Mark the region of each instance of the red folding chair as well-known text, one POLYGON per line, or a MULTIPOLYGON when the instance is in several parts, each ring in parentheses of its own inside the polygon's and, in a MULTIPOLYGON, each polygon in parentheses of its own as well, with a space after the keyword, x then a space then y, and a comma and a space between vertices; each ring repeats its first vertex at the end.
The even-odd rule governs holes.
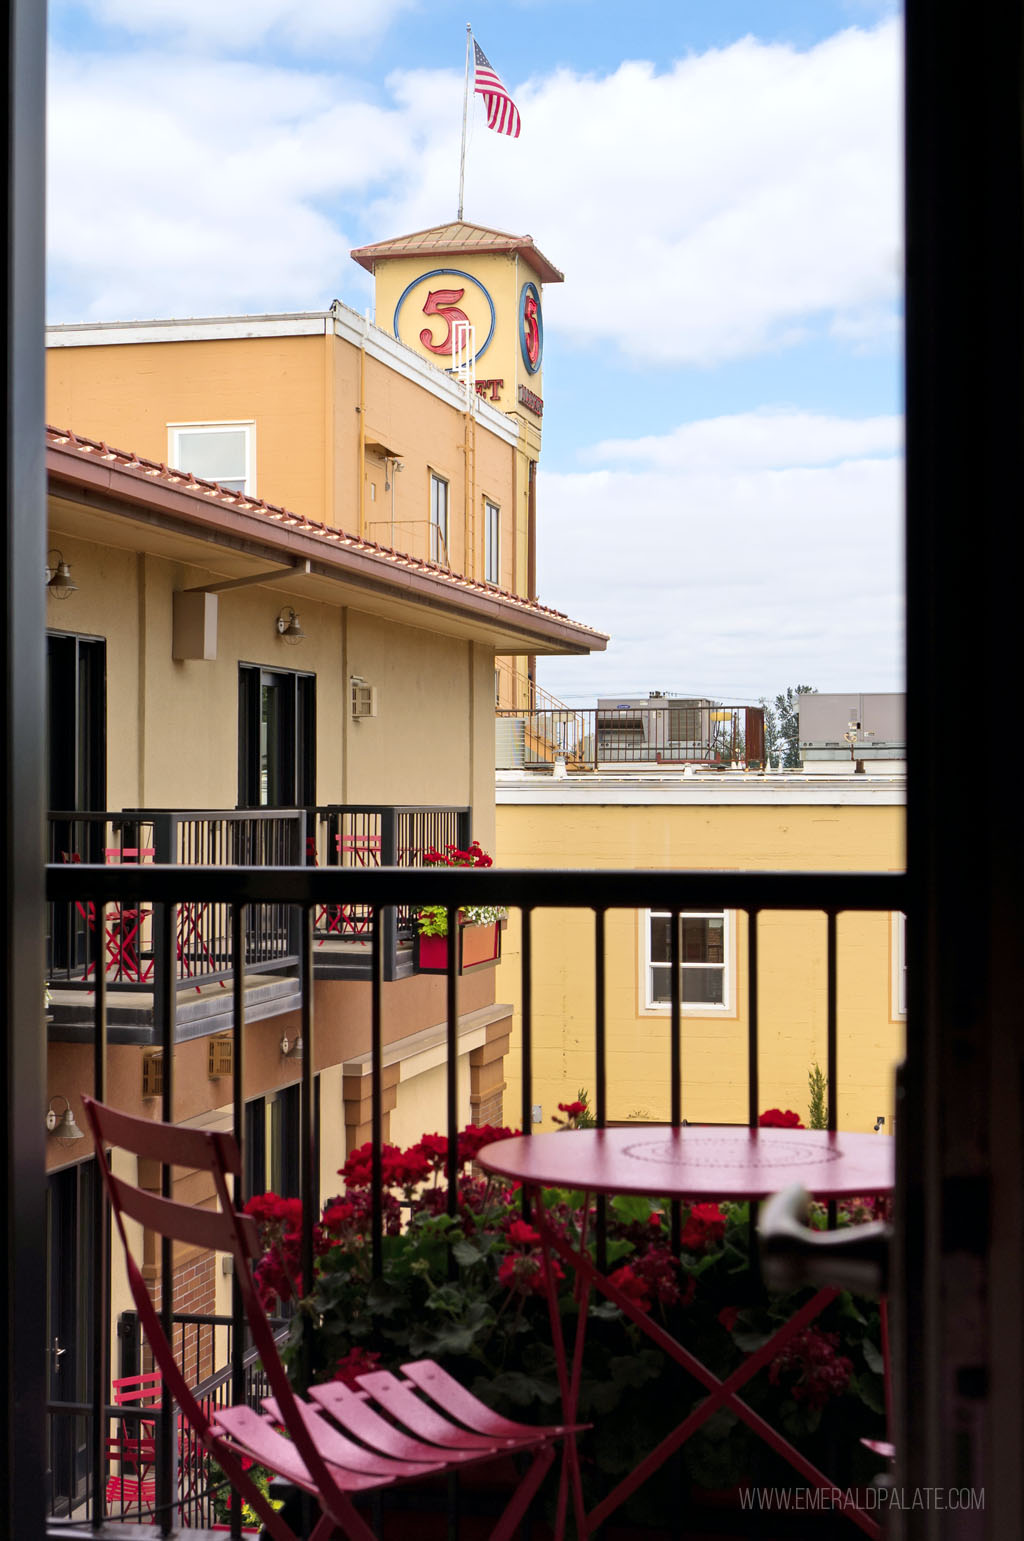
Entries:
POLYGON ((156 1483, 155 1476, 155 1437, 124 1433, 106 1438, 105 1449, 111 1470, 105 1489, 106 1511, 123 1520, 134 1515, 152 1514, 155 1506, 156 1483))
MULTIPOLYGON (((314 916, 313 928, 315 933, 323 928, 328 935, 320 935, 317 945, 322 948, 329 935, 334 934, 340 937, 343 917, 342 907, 338 905, 324 904, 319 907, 314 916)), ((315 837, 307 835, 306 842, 307 865, 319 866, 315 837)))
MULTIPOLYGON (((339 866, 377 867, 381 866, 382 840, 380 835, 359 833, 355 834, 336 834, 335 845, 339 866)), ((362 937, 371 930, 372 913, 369 907, 344 906, 341 912, 346 933, 362 937)))
POLYGON ((374 1541, 372 1530, 353 1505, 353 1495, 522 1453, 530 1463, 491 1535, 491 1541, 509 1541, 554 1458, 555 1443, 578 1431, 564 1426, 527 1426, 498 1416, 430 1360, 403 1366, 404 1379, 385 1371, 358 1376, 358 1393, 338 1383, 311 1387, 309 1401, 294 1394, 254 1285, 252 1266, 260 1251, 255 1220, 234 1210, 228 1191, 228 1175, 240 1176, 239 1150, 231 1135, 152 1122, 118 1112, 86 1096, 81 1101, 94 1137, 98 1162, 125 1253, 130 1286, 150 1348, 182 1415, 238 1494, 251 1506, 275 1541, 299 1541, 292 1529, 247 1476, 241 1461, 254 1460, 316 1498, 322 1510, 308 1541, 326 1541, 338 1532, 354 1541, 374 1541), (125 1221, 204 1250, 230 1252, 251 1333, 271 1389, 262 1413, 247 1405, 212 1409, 199 1404, 181 1372, 129 1243, 125 1221), (151 1161, 210 1173, 219 1208, 203 1209, 161 1197, 113 1174, 110 1163, 111 1146, 151 1161))
MULTIPOLYGON (((152 914, 152 910, 130 905, 115 904, 108 907, 106 931, 107 973, 112 971, 116 979, 143 983, 148 982, 153 972, 154 960, 151 956, 146 966, 142 965, 143 926, 152 914)), ((105 849, 105 863, 138 865, 144 862, 152 862, 155 856, 155 848, 117 846, 105 849)))

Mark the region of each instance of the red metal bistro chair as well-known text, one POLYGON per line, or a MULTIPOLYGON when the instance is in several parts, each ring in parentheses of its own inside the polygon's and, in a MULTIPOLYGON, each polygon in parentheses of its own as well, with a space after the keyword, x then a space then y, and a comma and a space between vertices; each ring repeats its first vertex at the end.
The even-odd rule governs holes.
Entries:
POLYGON ((253 1282, 252 1265, 260 1252, 256 1222, 231 1206, 227 1178, 240 1175, 239 1150, 231 1135, 152 1122, 118 1112, 85 1096, 82 1106, 93 1133, 102 1176, 125 1251, 130 1286, 149 1345, 184 1419, 275 1541, 299 1541, 292 1529, 249 1479, 240 1463, 248 1457, 317 1498, 322 1512, 308 1541, 327 1541, 339 1533, 356 1541, 374 1541, 373 1532, 351 1501, 355 1494, 521 1453, 532 1459, 491 1535, 491 1541, 509 1541, 554 1458, 555 1442, 578 1431, 564 1426, 527 1426, 496 1415, 431 1360, 403 1366, 404 1379, 385 1371, 360 1376, 358 1393, 336 1383, 311 1388, 309 1401, 294 1395, 253 1282), (231 1253, 253 1341, 272 1390, 262 1413, 246 1405, 211 1409, 199 1404, 181 1373, 129 1244, 125 1218, 147 1229, 197 1247, 231 1253), (163 1198, 112 1174, 108 1153, 112 1146, 165 1165, 210 1172, 219 1208, 213 1211, 163 1198))
POLYGON ((153 1513, 156 1493, 155 1468, 155 1438, 124 1434, 106 1437, 105 1448, 111 1471, 105 1489, 106 1511, 120 1520, 153 1513))
MULTIPOLYGON (((142 930, 153 911, 124 905, 109 906, 106 932, 107 972, 112 970, 116 979, 145 983, 151 976, 155 965, 152 958, 144 965, 142 961, 142 930)), ((105 864, 136 865, 153 862, 156 849, 148 847, 118 847, 105 849, 105 864)))
MULTIPOLYGON (((152 958, 144 967, 141 960, 141 928, 151 911, 112 903, 107 907, 104 932, 105 973, 117 980, 145 984, 153 970, 152 958)), ((156 852, 150 848, 117 848, 105 849, 105 863, 112 864, 124 861, 137 863, 141 860, 151 860, 156 852)), ((75 909, 90 931, 94 931, 96 924, 96 906, 91 899, 84 902, 76 901, 75 909)), ((78 852, 62 852, 62 860, 75 864, 82 862, 78 852)), ((94 963, 90 960, 84 970, 83 979, 88 979, 94 971, 94 963)))

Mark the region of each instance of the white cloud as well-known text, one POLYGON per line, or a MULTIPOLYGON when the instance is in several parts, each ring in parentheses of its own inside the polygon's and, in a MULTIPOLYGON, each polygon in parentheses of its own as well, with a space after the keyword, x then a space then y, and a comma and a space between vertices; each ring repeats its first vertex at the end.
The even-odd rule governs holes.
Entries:
POLYGON ((691 440, 698 453, 675 460, 652 457, 646 467, 554 475, 540 471, 540 593, 570 614, 612 634, 612 645, 602 658, 542 662, 541 684, 577 705, 603 695, 659 690, 752 700, 804 679, 820 688, 897 689, 902 677, 902 467, 889 420, 826 420, 833 451, 848 442, 848 456, 831 465, 816 464, 821 419, 795 413, 773 415, 781 445, 789 444, 790 456, 744 455, 748 417, 734 418, 736 454, 731 464, 721 449, 730 439, 730 419, 690 424, 662 443, 691 440))
POLYGON ((51 66, 48 237, 53 320, 199 314, 282 308, 307 309, 328 303, 348 278, 350 242, 331 205, 362 194, 367 167, 343 147, 372 139, 377 170, 406 157, 391 115, 354 95, 339 101, 327 77, 240 62, 195 64, 180 70, 157 54, 131 58, 58 57, 51 66))
POLYGON ((140 0, 91 0, 87 8, 97 24, 123 28, 127 34, 148 37, 167 35, 194 47, 201 46, 238 54, 267 43, 291 51, 323 50, 335 44, 362 40, 383 35, 401 11, 415 8, 418 0, 140 0))
MULTIPOLYGON (((638 362, 705 364, 784 346, 808 326, 858 338, 889 337, 899 281, 899 27, 891 20, 870 31, 850 29, 804 52, 747 38, 725 49, 689 56, 661 75, 647 62, 625 62, 610 76, 580 77, 564 69, 513 87, 524 126, 516 143, 479 130, 470 149, 467 177, 467 217, 532 233, 569 281, 547 292, 547 320, 581 344, 611 342, 638 362)), ((395 233, 437 221, 439 188, 433 165, 413 184, 399 185, 380 207, 381 222, 395 233)))
MULTIPOLYGON (((529 232, 568 278, 546 292, 547 327, 576 345, 608 345, 643 365, 707 364, 784 347, 819 330, 858 350, 891 337, 898 282, 898 26, 890 20, 871 30, 850 29, 807 51, 748 40, 684 59, 662 74, 645 62, 627 62, 607 76, 578 76, 564 69, 512 85, 524 118, 518 142, 487 132, 477 102, 467 169, 467 218, 529 232)), ((345 257, 346 246, 437 223, 456 211, 461 71, 395 71, 375 99, 371 85, 341 75, 203 58, 165 48, 139 53, 56 57, 50 84, 51 269, 57 319, 315 306, 337 294, 362 307, 366 282, 345 257)), ((257 43, 286 23, 331 37, 359 23, 355 5, 261 1, 240 20, 241 5, 175 0, 174 17, 213 47, 230 24, 257 43)), ((171 16, 170 0, 94 0, 106 19, 171 16)), ((395 1, 365 11, 394 17, 395 1)))
POLYGON ((779 407, 775 407, 683 424, 667 435, 605 441, 585 451, 585 459, 606 463, 642 463, 647 467, 690 471, 705 468, 761 468, 821 465, 843 459, 874 454, 890 455, 902 449, 903 420, 896 416, 850 419, 779 407))

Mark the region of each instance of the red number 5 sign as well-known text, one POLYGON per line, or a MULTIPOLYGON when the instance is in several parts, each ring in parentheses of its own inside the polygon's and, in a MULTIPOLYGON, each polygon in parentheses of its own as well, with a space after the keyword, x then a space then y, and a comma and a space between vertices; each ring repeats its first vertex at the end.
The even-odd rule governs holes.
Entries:
POLYGON ((464 294, 464 288, 429 291, 421 310, 425 316, 438 316, 447 322, 447 329, 444 337, 439 342, 435 342, 430 328, 425 328, 419 332, 420 342, 433 353, 451 355, 453 323, 461 321, 469 325, 469 318, 458 305, 464 294))
POLYGON ((495 308, 491 296, 479 279, 464 271, 453 269, 438 269, 421 274, 406 287, 396 305, 393 325, 394 335, 399 341, 419 347, 438 360, 451 359, 453 334, 459 323, 473 326, 478 342, 474 359, 479 359, 488 347, 495 331, 495 308), (431 280, 447 281, 443 287, 432 287, 431 280), (428 325, 422 325, 422 317, 428 318, 428 325))

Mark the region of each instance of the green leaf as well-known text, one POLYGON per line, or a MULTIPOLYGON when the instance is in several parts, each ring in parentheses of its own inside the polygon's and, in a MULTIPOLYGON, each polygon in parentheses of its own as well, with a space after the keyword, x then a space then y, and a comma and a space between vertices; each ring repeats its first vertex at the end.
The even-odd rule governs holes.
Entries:
POLYGON ((884 1383, 880 1377, 869 1372, 858 1375, 852 1375, 849 1389, 874 1413, 885 1414, 884 1383))
POLYGON ((664 1367, 664 1358, 658 1351, 644 1349, 633 1355, 612 1357, 609 1362, 609 1370, 612 1381, 617 1385, 624 1387, 640 1387, 661 1374, 664 1367))
POLYGON ((636 1223, 647 1224, 652 1212, 661 1206, 653 1204, 649 1198, 620 1195, 610 1198, 609 1207, 624 1224, 636 1223))
POLYGON ((866 1326, 866 1319, 860 1310, 853 1296, 847 1290, 840 1294, 837 1304, 837 1311, 840 1316, 848 1318, 866 1326))
POLYGON ((475 1238, 463 1238, 455 1243, 451 1250, 456 1260, 460 1266, 469 1268, 475 1266, 491 1250, 490 1245, 475 1238))
POLYGON ((731 1335, 734 1343, 743 1353, 753 1353, 769 1341, 772 1334, 768 1332, 734 1330, 731 1335))
POLYGON ((431 1333, 425 1333, 414 1339, 416 1353, 427 1353, 431 1358, 441 1358, 447 1355, 460 1356, 471 1352, 480 1329, 479 1325, 467 1326, 457 1326, 453 1324, 431 1333))
POLYGON ((481 1378, 474 1382, 472 1391, 489 1405, 494 1406, 499 1399, 506 1399, 516 1407, 526 1407, 536 1402, 547 1406, 559 1401, 560 1394, 558 1385, 520 1371, 505 1371, 491 1379, 481 1378))
POLYGON ((406 1293, 388 1281, 383 1279, 371 1282, 368 1288, 366 1297, 367 1309, 372 1314, 389 1317, 401 1310, 408 1308, 409 1302, 406 1293))
POLYGON ((864 1338, 861 1345, 865 1360, 870 1370, 879 1375, 884 1375, 885 1367, 883 1356, 875 1344, 870 1339, 864 1338))

